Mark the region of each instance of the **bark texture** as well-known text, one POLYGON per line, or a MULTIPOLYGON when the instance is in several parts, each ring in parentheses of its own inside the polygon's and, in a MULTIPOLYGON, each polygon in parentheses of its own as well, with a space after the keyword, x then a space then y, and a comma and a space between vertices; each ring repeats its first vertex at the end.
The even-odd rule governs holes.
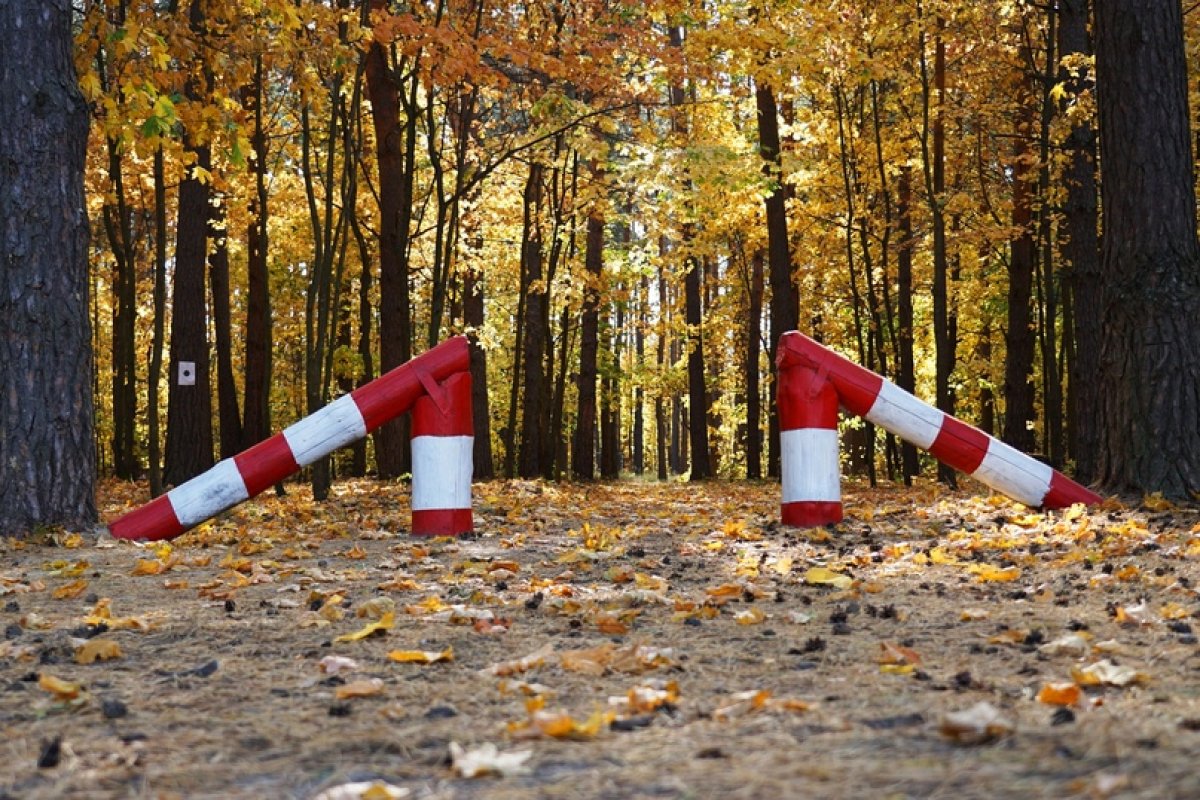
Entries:
POLYGON ((0 5, 0 178, 0 534, 22 536, 43 525, 84 526, 96 522, 94 491, 96 478, 87 259, 88 227, 84 204, 83 179, 88 128, 87 109, 78 88, 72 57, 71 8, 68 0, 8 0, 0 5))
POLYGON ((1139 3, 1098 0, 1095 7, 1098 106, 1100 115, 1103 227, 1102 257, 1103 303, 1100 379, 1094 387, 1102 422, 1099 436, 1098 473, 1103 487, 1111 491, 1161 492, 1170 497, 1187 498, 1200 489, 1200 330, 1195 315, 1200 303, 1200 244, 1197 240, 1182 13, 1178 0, 1156 0, 1139 3))

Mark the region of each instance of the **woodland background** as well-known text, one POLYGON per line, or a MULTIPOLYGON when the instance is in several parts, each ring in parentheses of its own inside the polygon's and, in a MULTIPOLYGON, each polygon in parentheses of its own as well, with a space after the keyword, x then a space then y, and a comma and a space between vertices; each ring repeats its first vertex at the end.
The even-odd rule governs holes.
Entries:
MULTIPOLYGON (((1096 145, 1087 3, 971 2, 664 2, 432 0, 428 2, 248 0, 89 0, 77 5, 76 66, 93 115, 87 169, 97 443, 102 473, 130 479, 148 476, 154 492, 181 482, 454 334, 475 337, 477 476, 759 476, 778 472, 776 422, 770 411, 772 350, 780 332, 799 328, 977 426, 1090 482, 1096 475, 1097 328, 1100 324, 1096 145), (178 386, 179 361, 196 363, 196 387, 178 386)), ((333 475, 404 475, 406 438, 402 420, 311 472, 316 495, 323 496, 333 475)), ((871 477, 907 478, 932 465, 868 425, 848 422, 848 468, 871 477)), ((1195 14, 1186 13, 1188 53, 1200 43, 1195 14)))

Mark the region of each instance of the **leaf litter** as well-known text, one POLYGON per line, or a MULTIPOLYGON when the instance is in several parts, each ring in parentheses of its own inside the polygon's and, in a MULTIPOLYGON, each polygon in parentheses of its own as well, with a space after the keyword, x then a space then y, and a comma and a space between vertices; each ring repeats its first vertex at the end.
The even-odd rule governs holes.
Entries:
MULTIPOLYGON (((1200 623, 1200 511, 1158 499, 1041 513, 997 497, 919 484, 912 489, 846 486, 846 522, 799 531, 778 526, 778 488, 770 484, 555 484, 521 481, 476 484, 476 534, 458 539, 412 539, 402 487, 347 480, 321 505, 302 486, 248 503, 171 543, 144 546, 72 533, 46 543, 0 541, 2 713, 8 732, 0 793, 25 798, 129 796, 152 786, 158 797, 416 798, 889 796, 1024 797, 1093 796, 1141 798, 1200 795, 1192 754, 1200 745, 1200 652, 1193 626, 1200 623)), ((140 501, 138 486, 110 482, 100 498, 108 518, 140 501)))

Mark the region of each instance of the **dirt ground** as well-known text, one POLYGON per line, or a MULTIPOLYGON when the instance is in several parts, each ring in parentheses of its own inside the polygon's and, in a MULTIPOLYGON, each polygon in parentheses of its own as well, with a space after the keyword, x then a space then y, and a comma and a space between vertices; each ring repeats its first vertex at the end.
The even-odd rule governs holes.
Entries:
MULTIPOLYGON (((846 489, 846 522, 824 529, 779 528, 777 485, 625 482, 595 485, 494 482, 475 486, 476 533, 458 540, 409 537, 406 487, 398 484, 342 482, 329 502, 315 505, 300 484, 286 498, 260 497, 164 547, 117 542, 101 532, 43 534, 36 543, 0 543, 0 798, 462 798, 1200 798, 1200 619, 1200 511, 1149 498, 1136 505, 1038 514, 997 497, 936 488, 846 489)), ((105 520, 142 502, 145 487, 111 483, 101 497, 105 520)))

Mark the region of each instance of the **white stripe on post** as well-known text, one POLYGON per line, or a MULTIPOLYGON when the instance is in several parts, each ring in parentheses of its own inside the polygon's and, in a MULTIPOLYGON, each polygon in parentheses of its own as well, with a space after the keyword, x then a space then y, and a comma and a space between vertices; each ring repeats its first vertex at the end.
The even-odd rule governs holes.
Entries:
POLYGON ((780 431, 781 457, 781 474, 787 478, 782 482, 784 504, 803 501, 824 502, 841 502, 838 434, 836 430, 815 428, 780 431))
POLYGON ((1054 470, 1049 466, 1024 454, 1000 440, 992 438, 989 443, 987 452, 982 462, 971 476, 990 487, 1032 507, 1041 505, 1049 490, 1054 470))
POLYGON ((179 522, 185 528, 189 528, 222 511, 247 499, 249 495, 242 477, 233 459, 225 459, 209 470, 166 493, 179 522))
POLYGON ((473 469, 473 436, 418 436, 412 439, 412 510, 417 511, 447 509, 471 508, 471 481, 473 469))
POLYGON ((923 449, 928 449, 936 439, 941 428, 944 416, 943 412, 919 400, 890 381, 883 380, 875 402, 864 418, 923 449))
POLYGON ((282 431, 298 466, 304 467, 337 449, 364 437, 367 432, 363 417, 352 395, 347 394, 282 431))

